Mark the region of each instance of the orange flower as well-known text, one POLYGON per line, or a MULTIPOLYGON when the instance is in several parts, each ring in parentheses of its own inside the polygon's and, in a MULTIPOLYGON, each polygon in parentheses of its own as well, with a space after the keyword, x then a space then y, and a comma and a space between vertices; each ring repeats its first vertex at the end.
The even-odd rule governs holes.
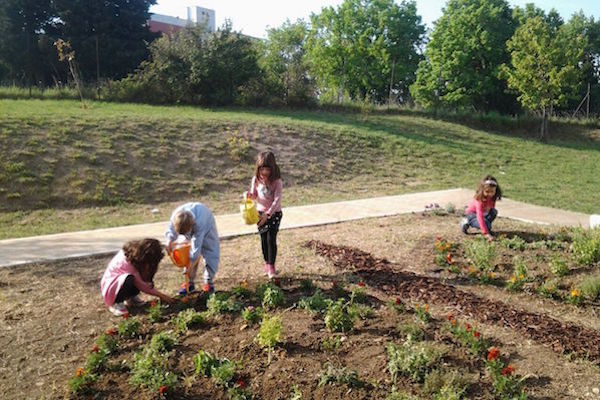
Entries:
POLYGON ((117 334, 117 330, 113 328, 109 328, 106 330, 106 334, 109 335, 115 335, 117 334))
POLYGON ((160 385, 159 391, 159 395, 163 396, 163 395, 167 394, 169 387, 165 385, 161 386, 160 385))
POLYGON ((487 360, 490 361, 494 361, 498 359, 500 354, 500 350, 498 348, 492 347, 489 350, 487 357, 487 360))
POLYGON ((93 344, 95 345, 93 346, 91 352, 93 353, 97 353, 99 350, 99 348, 97 344, 93 344))
POLYGON ((455 320, 454 317, 451 321, 451 325, 455 327, 457 324, 456 318, 455 320))
POLYGON ((455 318, 454 317, 452 314, 448 314, 447 316, 447 320, 450 321, 455 318))
POLYGON ((508 366, 502 369, 501 371, 501 375, 504 376, 509 376, 513 373, 515 369, 513 365, 508 365, 508 366))
POLYGON ((574 290, 571 290, 571 297, 576 298, 576 297, 580 297, 581 293, 580 290, 576 289, 572 289, 574 290))
POLYGON ((465 327, 467 332, 470 332, 472 328, 472 327, 468 322, 465 327))
POLYGON ((76 377, 80 377, 84 375, 85 374, 85 370, 81 367, 76 370, 76 377))
POLYGON ((428 304, 425 304, 424 307, 424 311, 427 312, 429 311, 429 307, 428 304))

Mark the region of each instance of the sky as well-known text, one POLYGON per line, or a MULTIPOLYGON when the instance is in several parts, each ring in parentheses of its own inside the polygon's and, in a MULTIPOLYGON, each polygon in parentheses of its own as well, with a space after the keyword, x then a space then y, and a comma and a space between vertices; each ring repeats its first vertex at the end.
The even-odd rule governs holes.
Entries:
MULTIPOLYGON (((157 0, 157 4, 150 8, 150 12, 183 18, 187 18, 187 6, 198 6, 215 10, 217 27, 222 26, 226 18, 232 21, 233 29, 253 37, 266 38, 268 28, 277 28, 288 19, 293 22, 301 17, 308 21, 312 13, 319 13, 323 7, 332 6, 337 7, 343 0, 204 0, 157 0)), ((546 11, 555 8, 564 19, 568 20, 572 14, 581 10, 589 17, 593 16, 596 20, 600 19, 600 0, 507 0, 511 6, 523 6, 528 3, 532 3, 546 11)), ((432 28, 435 20, 441 16, 446 0, 416 0, 418 13, 428 28, 432 28)), ((400 0, 395 1, 400 4, 400 0)))

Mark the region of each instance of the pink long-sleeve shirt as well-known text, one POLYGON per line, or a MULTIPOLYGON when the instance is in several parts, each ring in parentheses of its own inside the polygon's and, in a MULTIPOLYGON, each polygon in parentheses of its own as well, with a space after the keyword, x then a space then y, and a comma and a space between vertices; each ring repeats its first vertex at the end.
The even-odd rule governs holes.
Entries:
POLYGON ((273 182, 266 184, 260 181, 254 176, 251 182, 251 186, 249 191, 250 197, 256 200, 258 211, 271 215, 276 212, 281 211, 281 201, 283 184, 281 179, 278 179, 273 182))
POLYGON ((134 284, 141 292, 158 297, 159 292, 148 283, 143 280, 139 272, 126 258, 122 249, 112 259, 106 269, 101 280, 101 290, 105 304, 108 306, 112 306, 124 282, 128 275, 132 275, 134 278, 134 284))
POLYGON ((487 227, 484 220, 484 214, 490 211, 490 209, 495 208, 496 199, 492 198, 487 198, 489 199, 481 200, 473 199, 465 211, 465 214, 476 214, 477 220, 481 228, 481 232, 485 235, 485 234, 489 234, 487 227))

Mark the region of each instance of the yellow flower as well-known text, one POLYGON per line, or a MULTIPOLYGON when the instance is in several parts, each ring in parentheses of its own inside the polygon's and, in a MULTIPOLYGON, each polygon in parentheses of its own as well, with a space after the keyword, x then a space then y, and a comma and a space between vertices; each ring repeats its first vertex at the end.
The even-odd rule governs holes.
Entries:
POLYGON ((519 280, 524 280, 525 278, 526 277, 522 274, 521 274, 518 276, 519 280))
POLYGON ((576 297, 580 297, 581 293, 580 290, 576 289, 572 289, 574 290, 571 290, 571 297, 575 298, 576 297))

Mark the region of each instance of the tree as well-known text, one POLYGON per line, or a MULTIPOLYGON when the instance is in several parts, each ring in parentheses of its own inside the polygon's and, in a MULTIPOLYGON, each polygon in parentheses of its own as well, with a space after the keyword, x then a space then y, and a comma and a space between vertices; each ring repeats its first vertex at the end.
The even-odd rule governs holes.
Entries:
POLYGON ((508 61, 508 54, 506 50, 506 41, 513 35, 515 24, 508 3, 504 0, 449 0, 443 11, 443 15, 436 21, 434 30, 425 52, 425 60, 420 63, 415 84, 411 88, 411 92, 417 102, 427 108, 439 105, 456 109, 468 109, 484 111, 494 110, 507 111, 514 109, 514 98, 505 94, 506 84, 499 76, 499 66, 508 61))
POLYGON ((273 89, 273 95, 280 98, 286 105, 305 105, 314 101, 315 97, 315 86, 314 81, 310 76, 308 63, 306 55, 305 44, 308 32, 308 27, 302 19, 292 23, 288 20, 278 28, 268 29, 268 40, 261 46, 263 55, 260 62, 273 89))
POLYGON ((323 96, 331 98, 337 97, 340 102, 347 94, 350 98, 362 100, 366 99, 382 103, 388 100, 390 91, 400 92, 413 78, 419 56, 417 51, 423 40, 424 30, 421 19, 416 13, 415 1, 403 1, 400 5, 396 5, 393 0, 346 0, 336 9, 330 7, 322 9, 320 14, 311 16, 311 29, 307 43, 307 52, 311 62, 311 71, 316 78, 323 96))
POLYGON ((541 112, 542 118, 540 133, 540 140, 547 141, 548 135, 548 115, 550 107, 559 105, 566 100, 569 92, 577 88, 579 75, 578 63, 581 59, 587 41, 585 37, 567 26, 563 25, 557 29, 551 25, 541 16, 536 16, 529 19, 515 31, 514 36, 508 41, 507 45, 511 55, 510 65, 503 66, 503 74, 506 78, 510 88, 516 90, 519 95, 518 100, 527 109, 541 112))
POLYGON ((57 27, 62 39, 69 41, 76 54, 79 69, 84 80, 90 81, 105 78, 117 79, 125 76, 132 71, 149 55, 147 45, 159 36, 154 33, 150 32, 147 22, 150 18, 149 7, 157 2, 154 0, 120 0, 92 1, 70 0, 53 0, 58 21, 57 27))
POLYGON ((0 4, 0 80, 14 82, 31 86, 39 83, 48 84, 52 79, 52 69, 56 69, 58 62, 55 51, 52 46, 53 41, 48 39, 48 34, 52 29, 51 0, 3 0, 0 4), (52 66, 49 60, 55 60, 52 66))

